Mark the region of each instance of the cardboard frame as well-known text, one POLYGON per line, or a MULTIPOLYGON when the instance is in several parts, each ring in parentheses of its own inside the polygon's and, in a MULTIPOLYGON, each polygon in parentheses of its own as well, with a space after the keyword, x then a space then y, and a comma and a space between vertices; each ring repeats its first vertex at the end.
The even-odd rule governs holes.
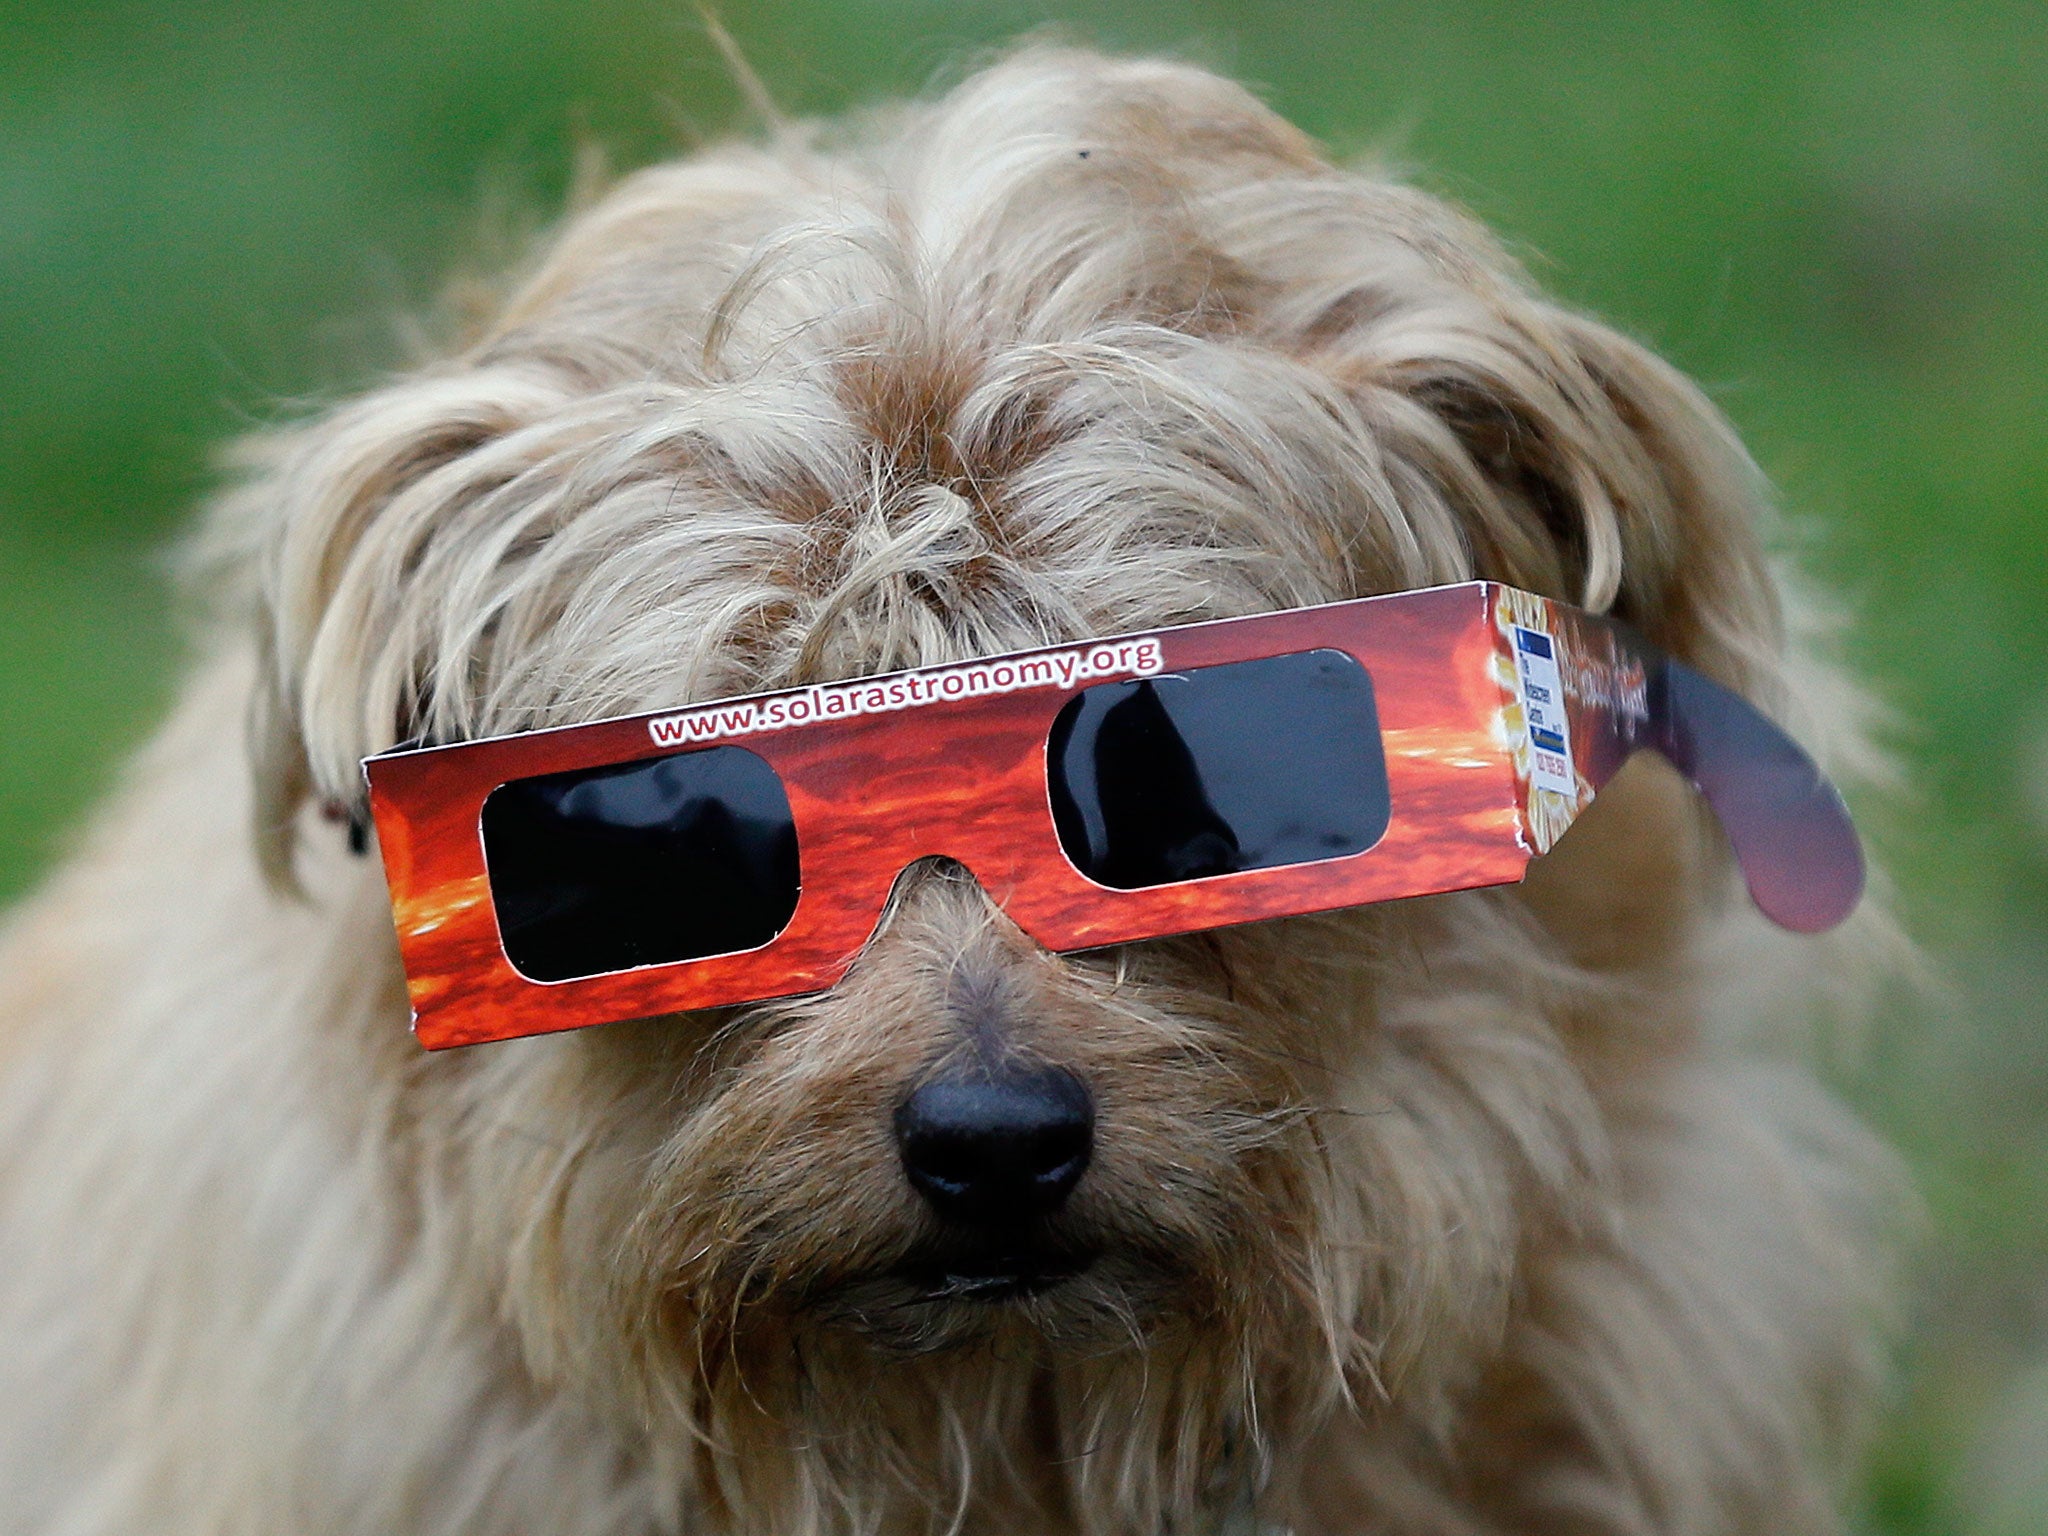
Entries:
POLYGON ((1019 927, 1051 951, 1066 952, 1377 901, 1511 883, 1558 838, 1632 752, 1648 745, 1669 755, 1715 805, 1758 903, 1781 924, 1808 932, 1840 920, 1861 892, 1862 858, 1839 798, 1803 752, 1752 707, 1604 618, 1495 583, 1476 582, 1194 625, 632 717, 375 756, 364 762, 418 1039, 434 1049, 823 990, 844 976, 871 934, 900 871, 928 855, 959 860, 1019 927), (1347 857, 1123 891, 1094 884, 1068 862, 1053 827, 1046 777, 1046 738, 1059 709, 1084 686, 1150 671, 1173 671, 1328 647, 1351 654, 1371 675, 1385 751, 1391 818, 1377 844, 1347 857), (782 779, 797 830, 803 889, 789 924, 759 949, 564 981, 531 981, 508 963, 499 939, 479 818, 485 797, 507 781, 728 743, 758 753, 782 779), (1112 669, 1063 682, 997 687, 1076 659, 1112 669), (885 705, 891 686, 933 697, 868 713, 827 714, 834 701, 885 705), (1552 653, 1546 670, 1526 636, 1544 636, 1552 653))

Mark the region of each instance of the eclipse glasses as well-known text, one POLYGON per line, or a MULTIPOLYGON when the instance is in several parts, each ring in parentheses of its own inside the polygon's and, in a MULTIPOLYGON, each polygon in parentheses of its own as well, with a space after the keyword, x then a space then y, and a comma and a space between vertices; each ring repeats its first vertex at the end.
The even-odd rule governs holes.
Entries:
POLYGON ((382 754, 364 761, 418 1038, 431 1049, 818 991, 842 979, 870 935, 903 868, 930 855, 958 860, 1020 928, 1051 951, 1068 952, 1384 900, 1514 883, 1637 749, 1654 748, 1692 782, 1719 819, 1756 906, 1783 928, 1817 933, 1848 915, 1863 889, 1862 851, 1839 795, 1797 744, 1747 702, 1611 620, 1497 583, 1471 582, 751 696, 669 712, 382 754))

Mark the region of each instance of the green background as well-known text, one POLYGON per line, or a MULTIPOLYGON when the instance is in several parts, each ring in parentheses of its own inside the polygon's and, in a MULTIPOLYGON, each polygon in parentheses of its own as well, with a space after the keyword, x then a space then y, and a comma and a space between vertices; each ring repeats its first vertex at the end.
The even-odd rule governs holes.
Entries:
MULTIPOLYGON (((1847 1092, 1912 1158, 1931 1215, 1913 1326, 1861 1503, 1869 1532, 2048 1532, 2048 587, 2048 8, 2033 0, 1943 5, 1217 3, 1099 6, 763 1, 726 7, 726 21, 786 110, 821 113, 957 73, 990 45, 1050 21, 1111 47, 1172 49, 1237 74, 1340 152, 1378 151, 1503 229, 1551 288, 1640 334, 1710 387, 1781 487, 1809 568, 1850 606, 1856 663, 1886 702, 1912 789, 1867 819, 1943 982, 1930 996, 1901 995, 1838 1074, 1847 1092)), ((584 138, 629 164, 730 131, 741 115, 724 72, 689 8, 618 0, 14 2, 0 18, 0 897, 18 892, 48 863, 168 696, 179 652, 162 572, 223 439, 360 383, 402 356, 402 315, 429 306, 453 269, 488 261, 558 200, 584 138)))

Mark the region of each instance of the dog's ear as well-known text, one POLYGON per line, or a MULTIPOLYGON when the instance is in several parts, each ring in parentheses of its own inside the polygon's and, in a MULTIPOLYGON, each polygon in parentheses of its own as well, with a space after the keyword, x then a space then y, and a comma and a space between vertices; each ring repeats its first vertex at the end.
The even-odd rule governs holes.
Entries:
POLYGON ((1570 405, 1566 418, 1549 429, 1564 443, 1565 482, 1589 487, 1581 504, 1612 520, 1609 567, 1585 571, 1586 598, 1607 600, 1609 609, 1677 656, 1778 703, 1784 640, 1778 581, 1764 550, 1773 512, 1765 479, 1725 418, 1696 385, 1652 352, 1608 327, 1574 314, 1544 308, 1534 318, 1537 334, 1556 339, 1559 393, 1570 405))
POLYGON ((1439 210, 1414 241, 1433 257, 1423 265, 1412 249, 1393 259, 1394 278, 1378 272, 1324 312, 1315 349, 1333 366, 1407 484, 1420 488, 1411 518, 1449 517, 1470 553, 1472 572, 1625 618, 1669 651, 1774 704, 1783 638, 1775 582, 1763 549, 1770 508, 1761 476, 1718 410, 1683 375, 1622 334, 1536 297, 1485 235, 1439 210))
MULTIPOLYGON (((1788 653, 1781 590, 1764 546, 1772 514, 1761 475, 1713 403, 1672 367, 1617 331, 1534 297, 1488 245, 1463 244, 1464 263, 1448 256, 1423 280, 1409 273, 1400 301, 1365 306, 1335 345, 1346 382, 1412 495, 1412 516, 1449 520, 1469 551, 1471 571, 1623 618, 1667 650, 1783 715, 1827 757, 1835 756, 1826 676, 1788 653)), ((1662 953, 1688 923, 1692 893, 1706 887, 1720 861, 1711 827, 1676 775, 1654 763, 1634 765, 1550 857, 1533 867, 1522 894, 1580 958, 1602 962, 1662 953)))
POLYGON ((308 424, 252 440, 239 449, 240 483, 215 509, 209 542, 212 563, 239 573, 233 584, 255 625, 259 673, 250 719, 257 847, 264 874, 282 888, 293 889, 294 830, 302 805, 315 795, 361 818, 360 758, 432 729, 431 679, 423 668, 432 616, 409 598, 408 578, 435 539, 447 537, 477 500, 515 471, 491 452, 563 400, 562 386, 535 368, 452 367, 379 390, 308 424))

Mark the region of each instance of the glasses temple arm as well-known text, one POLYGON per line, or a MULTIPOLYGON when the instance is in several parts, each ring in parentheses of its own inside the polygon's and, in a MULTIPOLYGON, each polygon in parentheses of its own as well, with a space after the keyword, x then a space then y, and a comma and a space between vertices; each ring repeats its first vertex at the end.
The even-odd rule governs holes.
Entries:
POLYGON ((1643 685, 1640 710, 1619 707, 1616 688, 1587 702, 1588 724, 1595 726, 1586 756, 1586 772, 1597 790, 1638 749, 1651 747, 1675 766, 1706 801, 1726 835, 1752 900, 1771 921, 1794 932, 1815 933, 1834 927, 1854 909, 1865 885, 1865 865, 1859 839, 1840 794, 1809 756, 1788 734, 1743 697, 1656 648, 1619 622, 1589 615, 1613 642, 1613 651, 1639 667, 1643 685))

